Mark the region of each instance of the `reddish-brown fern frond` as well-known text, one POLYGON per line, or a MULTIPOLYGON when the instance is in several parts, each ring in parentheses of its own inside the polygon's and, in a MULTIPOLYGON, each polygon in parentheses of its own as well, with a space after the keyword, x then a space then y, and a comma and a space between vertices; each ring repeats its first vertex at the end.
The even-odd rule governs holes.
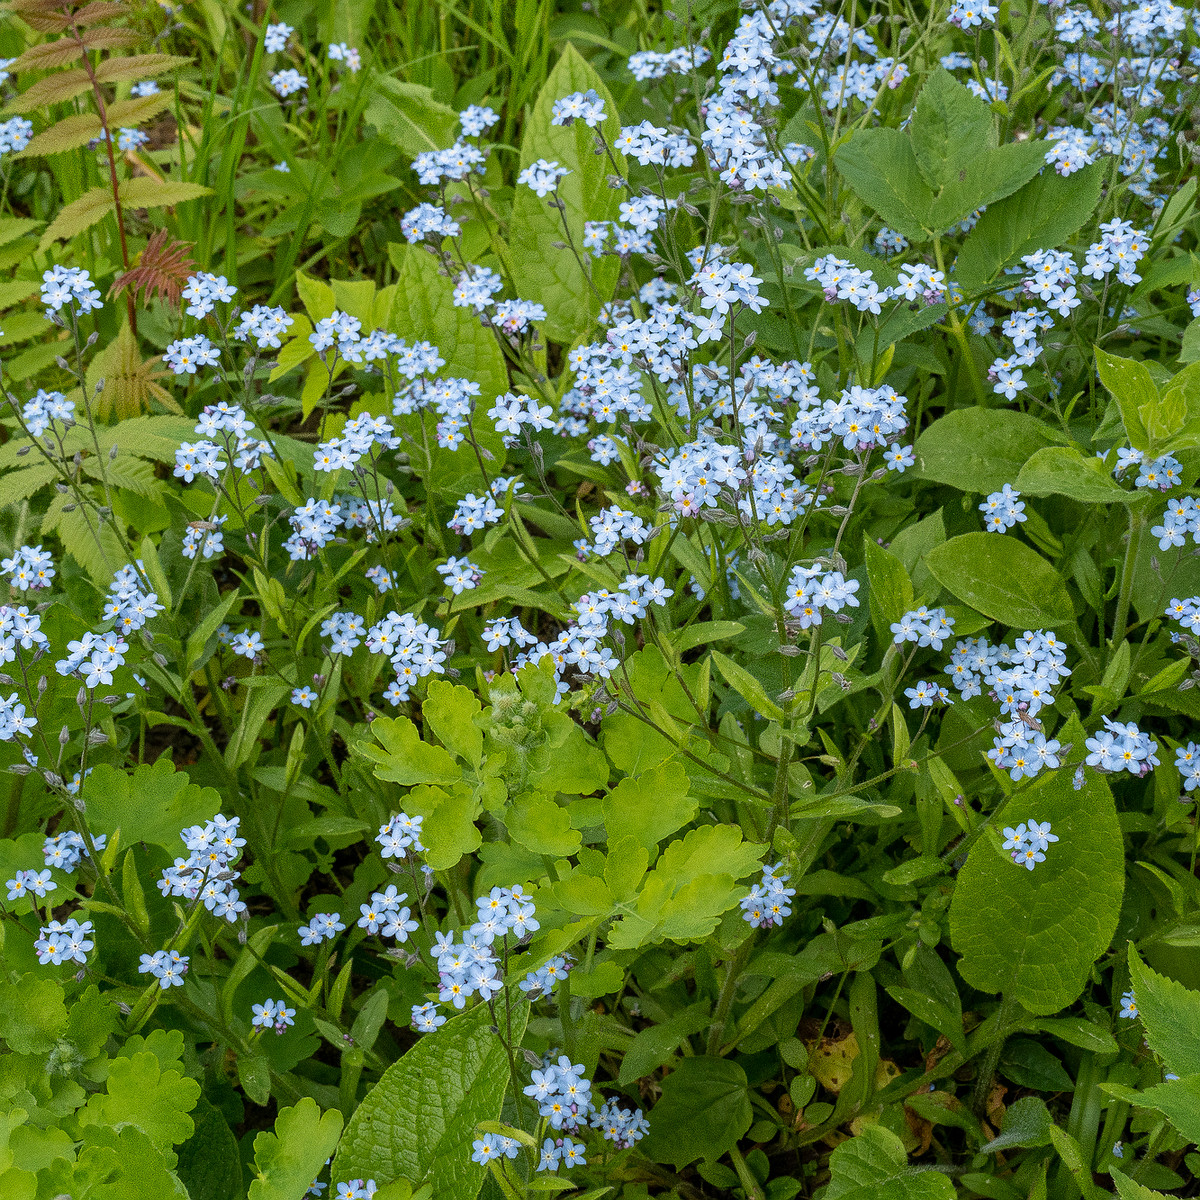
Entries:
POLYGON ((175 307, 180 302, 182 288, 188 277, 196 271, 196 265, 190 255, 190 247, 185 243, 172 241, 166 229, 160 229, 153 234, 141 256, 138 265, 121 275, 110 288, 110 297, 115 297, 128 288, 132 288, 135 297, 140 296, 142 303, 152 293, 175 307))

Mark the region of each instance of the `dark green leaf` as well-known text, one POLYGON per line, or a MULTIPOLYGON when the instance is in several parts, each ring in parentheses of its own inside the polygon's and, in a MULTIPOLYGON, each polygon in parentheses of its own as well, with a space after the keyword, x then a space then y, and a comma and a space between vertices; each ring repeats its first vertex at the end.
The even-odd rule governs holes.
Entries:
POLYGON ((745 1072, 738 1064, 727 1059, 705 1056, 685 1058, 663 1081, 661 1097, 650 1112, 650 1131, 639 1147, 652 1161, 673 1164, 678 1170, 698 1159, 716 1160, 731 1149, 752 1124, 752 1111, 745 1072))

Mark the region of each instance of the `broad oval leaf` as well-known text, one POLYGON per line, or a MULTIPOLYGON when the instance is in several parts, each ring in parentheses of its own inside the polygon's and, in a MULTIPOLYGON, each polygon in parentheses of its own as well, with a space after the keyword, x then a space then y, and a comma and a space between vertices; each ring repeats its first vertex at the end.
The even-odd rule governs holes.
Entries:
MULTIPOLYGON (((569 42, 547 78, 526 121, 520 160, 523 169, 539 158, 555 162, 572 172, 561 180, 555 195, 565 206, 561 213, 523 184, 517 187, 509 236, 514 281, 521 296, 544 305, 548 314, 543 326, 549 338, 568 345, 588 330, 603 304, 612 299, 620 268, 616 257, 591 258, 583 248, 584 222, 617 219, 621 194, 607 185, 614 168, 605 155, 595 154, 596 135, 601 132, 610 147, 618 145, 620 124, 614 101, 596 71, 569 42), (571 127, 550 125, 552 105, 568 93, 593 89, 605 103, 607 117, 597 131, 577 120, 571 127), (575 247, 557 248, 554 243, 565 243, 564 219, 575 247)), ((616 151, 617 173, 624 175, 623 155, 616 151)))
POLYGON ((1014 485, 1020 492, 1038 496, 1057 494, 1085 503, 1129 503, 1137 498, 1137 493, 1121 488, 1112 477, 1102 459, 1085 456, 1073 448, 1054 446, 1037 451, 1021 469, 1014 485))
POLYGON ((953 486, 965 492, 988 493, 1014 481, 1027 461, 1040 451, 1062 440, 1053 429, 1037 418, 1014 410, 967 408, 950 412, 935 421, 918 437, 915 448, 916 468, 921 477, 953 486))
POLYGON ((1125 880, 1122 836, 1112 795, 1105 780, 1090 769, 1079 792, 1074 789, 1071 770, 1063 768, 1013 798, 1004 812, 1002 824, 1015 826, 1028 820, 1049 821, 1059 839, 1032 872, 1013 862, 997 841, 983 836, 972 848, 958 877, 950 912, 950 941, 961 957, 958 971, 973 988, 1014 998, 1034 1015, 1053 1015, 1073 1003, 1083 991, 1093 965, 1109 946, 1119 915, 1125 880))
POLYGON ((1073 622, 1073 608, 1063 580, 1044 558, 1014 537, 982 532, 960 535, 936 547, 926 555, 925 563, 938 582, 966 604, 996 621, 1020 629, 1061 627, 1073 622))
MULTIPOLYGON (((335 1185, 353 1178, 406 1179, 416 1186, 429 1182, 437 1200, 474 1200, 485 1175, 469 1158, 478 1122, 498 1119, 509 1076, 508 1060, 503 1044, 492 1030, 492 1013, 483 1003, 453 1019, 434 1034, 424 1038, 388 1069, 358 1107, 345 1130, 331 1173, 335 1185)), ((523 1001, 513 1001, 511 1036, 519 1042, 529 1010, 523 1001)))

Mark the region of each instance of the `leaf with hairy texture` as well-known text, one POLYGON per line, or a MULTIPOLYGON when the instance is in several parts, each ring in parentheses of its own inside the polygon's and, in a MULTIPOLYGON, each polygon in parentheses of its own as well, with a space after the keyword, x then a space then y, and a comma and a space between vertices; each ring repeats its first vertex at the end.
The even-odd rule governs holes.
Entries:
MULTIPOLYGON (((351 1178, 404 1179, 417 1186, 429 1183, 437 1200, 474 1200, 485 1177, 469 1159, 477 1124, 499 1118, 510 1071, 503 1043, 492 1030, 492 1014, 483 1003, 449 1021, 435 1035, 421 1039, 384 1073, 356 1110, 345 1131, 332 1168, 333 1185, 351 1178)), ((507 1018, 498 997, 506 1033, 519 1045, 529 1008, 522 1000, 514 1000, 507 1018)))
POLYGON ((1005 268, 1017 262, 1022 256, 1044 247, 1061 245, 1089 219, 1099 200, 1101 184, 1107 168, 1103 160, 1064 177, 1048 168, 1012 194, 989 206, 967 237, 957 257, 955 279, 969 296, 981 292, 1001 276, 1005 268))
POLYGON ((413 156, 426 151, 444 149, 454 141, 459 119, 457 111, 436 99, 431 88, 419 84, 401 81, 387 76, 378 76, 364 112, 365 120, 376 127, 384 140, 413 156))
POLYGON ((54 220, 44 232, 39 243, 39 252, 44 250, 56 241, 68 239, 98 223, 113 209, 114 202, 111 187, 97 186, 90 189, 60 210, 54 220))
POLYGON ((831 1156, 829 1163, 831 1178, 825 1192, 826 1200, 953 1200, 955 1193, 954 1185, 948 1176, 933 1168, 909 1166, 907 1153, 900 1138, 880 1124, 867 1124, 857 1135, 840 1143, 831 1156))
POLYGON ((280 1110, 274 1124, 274 1131, 262 1131, 254 1139, 254 1177, 249 1187, 247 1200, 301 1200, 337 1145, 343 1126, 342 1114, 333 1108, 323 1114, 314 1099, 305 1096, 294 1106, 280 1110))
POLYGON ((1138 498, 1137 492, 1119 487, 1101 458, 1086 456, 1073 448, 1058 446, 1038 450, 1019 471, 1014 486, 1019 492, 1037 496, 1057 494, 1085 503, 1131 503, 1138 498))
POLYGON ((41 525, 41 533, 56 533, 64 547, 96 583, 106 586, 111 584, 113 573, 126 562, 125 552, 110 522, 97 526, 95 513, 81 506, 68 510, 67 505, 73 503, 69 493, 53 496, 48 506, 41 525))
POLYGON ((1162 1060, 1167 1070, 1180 1076, 1200 1074, 1200 993, 1189 989, 1177 981, 1157 973, 1144 964, 1132 941, 1128 950, 1130 978, 1136 1006, 1149 1046, 1162 1060))
POLYGON ((124 204, 138 208, 171 207, 212 193, 212 188, 186 181, 160 181, 149 176, 140 176, 120 183, 120 198, 124 204))
POLYGON ((77 68, 50 75, 38 80, 23 92, 8 102, 4 109, 5 113, 23 113, 71 100, 91 89, 91 80, 85 69, 77 68))
POLYGON ((1074 620, 1072 603, 1061 576, 1041 555, 1014 537, 987 532, 976 532, 955 537, 929 551, 924 560, 934 578, 962 602, 994 620, 1018 629, 1061 628, 1074 620))
POLYGON ((1050 823, 1059 839, 1032 872, 1013 862, 995 835, 977 840, 957 878, 950 911, 950 942, 960 955, 959 972, 973 988, 1017 999, 1032 1015, 1050 1015, 1068 1007, 1080 996, 1093 965, 1109 946, 1120 913, 1125 877, 1121 832, 1112 796, 1105 779, 1088 770, 1082 789, 1075 791, 1070 770, 1063 767, 1014 796, 1004 811, 1002 824, 1014 826, 1032 820, 1050 823))
POLYGON ((97 80, 102 83, 130 82, 152 78, 173 70, 192 65, 192 57, 163 54, 145 54, 125 57, 114 57, 101 62, 96 69, 97 80))
POLYGON ((625 174, 623 155, 615 151, 616 167, 594 149, 598 131, 611 148, 618 144, 620 122, 617 107, 600 76, 568 40, 562 54, 543 85, 527 121, 521 147, 520 165, 523 169, 539 158, 555 162, 572 172, 560 180, 555 194, 565 207, 561 212, 548 206, 549 197, 539 198, 524 184, 517 187, 509 235, 514 281, 521 296, 544 305, 548 314, 544 326, 547 336, 568 346, 585 333, 595 321, 601 306, 612 298, 621 265, 615 255, 592 259, 583 248, 584 222, 617 220, 621 193, 607 186, 609 173, 625 174), (550 125, 552 105, 568 93, 594 89, 605 105, 606 118, 598 130, 591 130, 580 120, 567 127, 550 125), (555 243, 566 243, 564 220, 575 248, 556 248, 555 243))
POLYGON ((20 503, 30 498, 43 488, 59 478, 59 472, 54 465, 38 461, 23 469, 0 473, 0 509, 20 503))
POLYGON ((122 420, 139 416, 149 408, 152 398, 167 406, 175 404, 170 393, 156 381, 169 375, 169 370, 158 355, 143 360, 135 335, 125 320, 115 339, 99 350, 87 368, 87 383, 92 389, 103 379, 104 387, 92 404, 97 417, 103 421, 113 415, 122 420))
POLYGON ((922 176, 910 138, 898 130, 889 128, 860 129, 834 155, 834 164, 852 190, 890 226, 916 244, 928 240, 934 194, 922 176))
POLYGON ((34 136, 24 149, 13 154, 14 159, 35 157, 63 152, 86 145, 93 139, 102 136, 103 126, 97 114, 83 113, 62 118, 45 131, 34 136))

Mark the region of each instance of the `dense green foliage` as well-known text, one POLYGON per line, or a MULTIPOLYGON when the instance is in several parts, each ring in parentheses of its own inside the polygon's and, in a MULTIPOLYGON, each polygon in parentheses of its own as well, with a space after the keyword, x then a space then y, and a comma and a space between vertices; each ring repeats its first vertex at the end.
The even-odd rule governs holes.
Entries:
POLYGON ((1135 6, 675 1, 666 6, 544 0, 250 4, 10 0, 0 18, 0 360, 7 403, 0 421, 0 765, 7 769, 0 846, 0 1200, 240 1200, 730 1196, 759 1200, 1087 1200, 1193 1194, 1200 1167, 1200 745, 1200 215, 1194 174, 1200 13, 1162 0, 1135 6))

